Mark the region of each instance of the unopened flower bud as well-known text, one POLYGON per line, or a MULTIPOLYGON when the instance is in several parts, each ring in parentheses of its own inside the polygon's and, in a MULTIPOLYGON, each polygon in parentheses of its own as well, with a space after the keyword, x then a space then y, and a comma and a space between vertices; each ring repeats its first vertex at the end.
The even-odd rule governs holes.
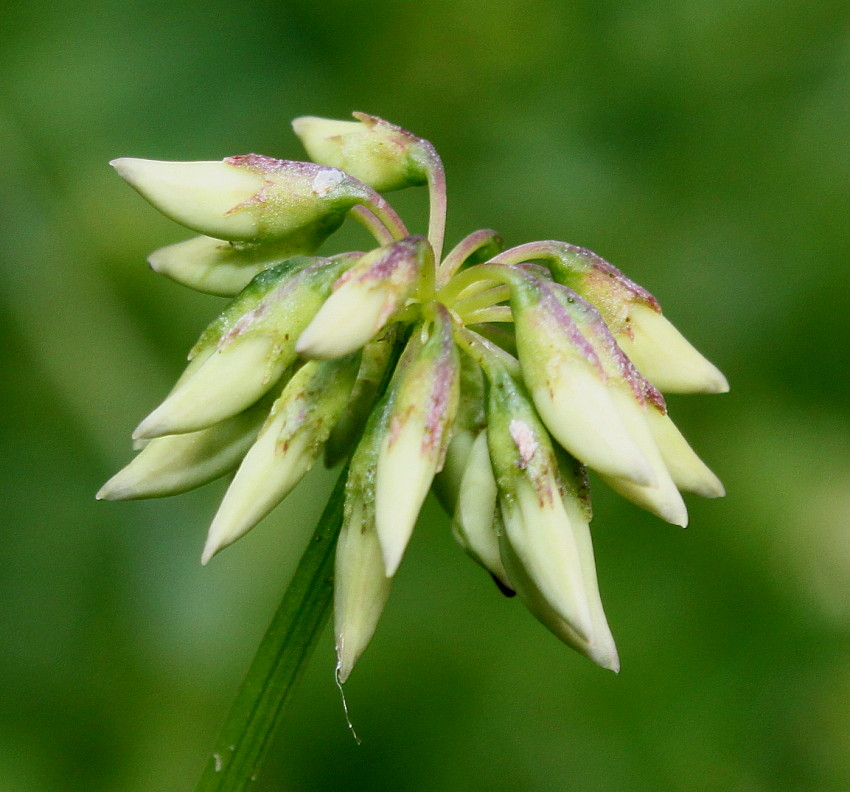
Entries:
POLYGON ((187 375, 158 408, 145 419, 136 430, 135 437, 150 438, 169 434, 190 432, 209 426, 244 410, 272 388, 295 358, 295 341, 328 294, 331 284, 353 260, 344 256, 331 259, 293 259, 260 274, 203 333, 192 353, 205 355, 205 359, 187 375))
POLYGON ((563 503, 564 488, 555 454, 546 431, 523 388, 506 372, 496 365, 486 370, 491 382, 487 410, 488 426, 487 433, 490 455, 498 487, 504 534, 517 563, 503 555, 507 576, 515 590, 520 591, 513 566, 519 566, 543 599, 571 628, 577 641, 592 641, 593 628, 587 583, 582 572, 580 556, 572 525, 563 503))
POLYGON ((629 332, 623 333, 618 339, 619 344, 645 377, 662 391, 670 393, 724 393, 729 391, 728 382, 723 374, 688 342, 680 332, 661 313, 643 305, 633 305, 630 311, 629 332))
POLYGON ((211 525, 202 560, 205 564, 214 554, 246 533, 284 499, 312 466, 324 442, 347 403, 358 370, 358 359, 353 356, 336 361, 311 361, 304 364, 287 384, 272 410, 256 441, 247 453, 232 482, 211 525))
POLYGON ((626 429, 652 470, 652 484, 640 483, 618 477, 602 476, 616 491, 671 523, 683 526, 687 524, 687 510, 647 424, 649 414, 667 413, 663 397, 638 371, 621 349, 597 309, 570 289, 559 284, 551 284, 550 293, 570 316, 596 355, 606 379, 612 400, 626 429))
POLYGON ((647 484, 653 481, 652 471, 622 421, 607 383, 603 366, 591 343, 583 336, 574 319, 559 300, 553 284, 528 276, 520 276, 513 279, 511 301, 514 313, 518 352, 525 379, 541 417, 558 442, 579 460, 601 473, 647 484))
POLYGON ((381 192, 424 184, 426 180, 425 162, 431 145, 403 129, 380 118, 362 113, 354 113, 355 121, 341 121, 309 116, 297 118, 292 123, 293 129, 302 142, 310 158, 318 163, 339 168, 381 192))
POLYGON ((644 376, 663 392, 676 393, 706 392, 717 393, 729 391, 728 383, 722 373, 696 350, 662 314, 657 300, 646 290, 628 278, 618 269, 594 253, 581 247, 558 242, 548 242, 554 278, 577 292, 597 308, 619 344, 644 376))
POLYGON ((280 160, 254 154, 230 157, 222 161, 168 162, 128 158, 117 159, 111 163, 122 177, 163 214, 197 232, 224 240, 254 242, 277 240, 316 224, 326 227, 339 224, 345 213, 358 203, 371 203, 373 193, 365 184, 337 169, 309 163, 280 160))
POLYGON ((575 542, 590 615, 590 628, 588 637, 580 634, 572 623, 563 617, 549 602, 524 565, 505 531, 500 536, 501 552, 511 583, 530 612, 558 638, 603 668, 618 672, 620 667, 617 650, 604 611, 599 592, 591 536, 588 523, 589 519, 585 502, 562 465, 563 505, 575 542))
POLYGON ((359 498, 353 498, 346 506, 346 517, 336 546, 334 588, 334 616, 338 680, 344 684, 373 635, 391 588, 391 578, 387 577, 380 545, 375 527, 373 511, 359 498))
POLYGON ((197 237, 159 249, 149 256, 148 261, 153 270, 183 285, 201 292, 222 296, 234 296, 247 286, 256 275, 276 264, 297 255, 311 255, 335 228, 308 227, 278 241, 267 243, 235 243, 204 236, 197 237))
POLYGON ((617 391, 615 395, 618 411, 627 429, 648 462, 653 473, 654 484, 650 485, 640 484, 628 479, 601 474, 601 478, 615 491, 619 494, 671 524, 686 527, 688 522, 688 513, 683 500, 668 470, 648 424, 648 415, 656 409, 653 407, 645 408, 623 391, 617 391))
POLYGON ((444 307, 438 306, 427 339, 422 338, 423 330, 414 329, 414 334, 399 363, 388 393, 391 404, 376 470, 375 500, 377 529, 388 575, 392 576, 398 567, 424 500, 435 474, 441 469, 449 439, 449 432, 456 413, 459 387, 459 361, 452 334, 452 321, 444 307))
POLYGON ((650 406, 647 411, 647 420, 654 440, 659 450, 664 463, 678 489, 710 498, 722 497, 725 493, 724 485, 696 454, 668 415, 650 406))
POLYGON ((334 591, 334 624, 336 643, 338 679, 341 683, 345 681, 373 635, 391 587, 391 578, 387 574, 381 545, 376 528, 375 505, 375 470, 385 434, 391 403, 386 394, 370 415, 357 447, 352 457, 346 482, 343 526, 336 549, 334 591))
POLYGON ((487 434, 485 429, 472 442, 461 477, 451 526, 454 537, 469 555, 507 588, 512 588, 502 561, 499 546, 499 539, 495 529, 495 518, 498 505, 498 490, 490 459, 487 434))
POLYGON ((331 359, 343 356, 361 348, 372 339, 403 306, 417 285, 420 272, 424 266, 433 266, 433 254, 427 240, 420 236, 412 236, 391 244, 380 247, 366 254, 334 283, 332 292, 309 325, 299 338, 296 347, 297 352, 310 358, 331 359))
POLYGON ((486 425, 485 414, 486 393, 484 376, 480 366, 467 354, 460 354, 459 358, 460 364, 460 387, 457 413, 452 428, 450 441, 446 453, 443 468, 436 476, 433 483, 433 490, 438 500, 451 517, 455 514, 463 474, 474 442, 486 425))
POLYGON ((106 483, 97 494, 97 499, 120 500, 161 497, 182 493, 203 485, 236 468, 256 438, 259 429, 266 417, 269 404, 261 401, 239 414, 199 431, 162 437, 146 442, 138 455, 106 483))

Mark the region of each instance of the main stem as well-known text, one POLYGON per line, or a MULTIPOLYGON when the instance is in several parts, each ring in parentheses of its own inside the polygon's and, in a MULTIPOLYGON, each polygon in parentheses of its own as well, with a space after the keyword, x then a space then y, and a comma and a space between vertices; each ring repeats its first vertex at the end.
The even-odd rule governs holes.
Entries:
POLYGON ((228 715, 223 729, 196 788, 196 792, 240 792, 248 788, 256 778, 271 742, 285 705, 309 658, 330 612, 335 544, 343 521, 344 495, 347 467, 342 471, 312 538, 300 562, 269 628, 261 643, 228 715))

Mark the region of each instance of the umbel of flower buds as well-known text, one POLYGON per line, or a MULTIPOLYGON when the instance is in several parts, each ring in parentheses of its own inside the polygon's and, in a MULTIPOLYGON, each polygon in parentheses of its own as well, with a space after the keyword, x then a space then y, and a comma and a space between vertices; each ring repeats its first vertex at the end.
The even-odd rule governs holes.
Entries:
POLYGON ((631 502, 678 526, 688 523, 682 492, 719 497, 724 488, 671 421, 662 393, 724 392, 727 380, 670 323, 653 296, 593 252, 551 239, 503 250, 500 235, 490 230, 472 232, 443 257, 446 197, 442 162, 429 142, 374 116, 355 114, 355 122, 302 117, 293 124, 314 163, 281 160, 250 154, 208 163, 115 159, 115 169, 158 210, 201 235, 158 250, 150 258, 151 268, 184 286, 231 299, 199 337, 182 377, 136 430, 139 455, 104 485, 97 497, 114 500, 175 495, 235 472, 211 525, 203 553, 204 563, 259 523, 295 486, 320 456, 329 466, 347 459, 344 515, 336 551, 334 618, 339 680, 345 681, 373 636, 428 491, 432 488, 451 517, 451 533, 466 552, 557 637, 604 668, 617 670, 620 662, 598 589, 590 526, 591 514, 587 467, 631 502), (427 184, 430 212, 427 236, 412 234, 380 192, 427 184), (371 236, 364 252, 323 253, 319 250, 348 217, 358 221, 371 236))

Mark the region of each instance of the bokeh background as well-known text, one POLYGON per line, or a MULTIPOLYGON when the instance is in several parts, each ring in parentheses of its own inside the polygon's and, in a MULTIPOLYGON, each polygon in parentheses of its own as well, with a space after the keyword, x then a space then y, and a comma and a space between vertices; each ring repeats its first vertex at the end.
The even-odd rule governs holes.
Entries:
MULTIPOLYGON (((144 263, 149 251, 189 235, 154 212, 106 166, 111 157, 208 159, 252 151, 293 159, 303 156, 287 122, 302 113, 344 117, 353 109, 381 115, 434 141, 446 162, 450 190, 449 243, 475 227, 498 227, 509 244, 554 237, 595 249, 655 293, 678 326, 730 376, 730 395, 670 398, 675 420, 729 487, 724 501, 691 501, 691 529, 673 529, 595 486, 595 538, 601 587, 624 665, 620 676, 599 670, 558 643, 454 546, 445 516, 429 501, 376 636, 347 687, 348 707, 364 744, 356 745, 346 726, 326 633, 281 730, 258 790, 714 791, 850 790, 850 447, 848 417, 850 138, 850 7, 842 0, 662 0, 655 3, 535 0, 394 2, 61 0, 5 3, 0 31, 0 389, 3 401, 0 585, 0 788, 3 792, 192 790, 224 715, 323 503, 333 475, 321 470, 247 538, 202 569, 198 556, 224 482, 164 502, 95 503, 99 485, 130 458, 129 432, 168 390, 198 332, 223 304, 154 276, 144 263)), ((424 193, 398 196, 412 228, 425 228, 424 193)), ((344 240, 366 240, 355 227, 344 240)))

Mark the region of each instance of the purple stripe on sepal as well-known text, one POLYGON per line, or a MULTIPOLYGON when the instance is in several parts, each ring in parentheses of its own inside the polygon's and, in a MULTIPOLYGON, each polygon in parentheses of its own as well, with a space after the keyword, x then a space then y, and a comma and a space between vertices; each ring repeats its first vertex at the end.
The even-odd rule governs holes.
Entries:
POLYGON ((423 437, 422 453, 432 453, 436 448, 441 452, 445 450, 445 440, 449 425, 445 418, 452 406, 452 399, 457 397, 457 387, 459 383, 459 361, 454 345, 452 322, 450 314, 444 306, 437 304, 438 318, 435 322, 434 333, 439 333, 439 350, 437 354, 429 401, 429 409, 426 419, 426 431, 423 437))

